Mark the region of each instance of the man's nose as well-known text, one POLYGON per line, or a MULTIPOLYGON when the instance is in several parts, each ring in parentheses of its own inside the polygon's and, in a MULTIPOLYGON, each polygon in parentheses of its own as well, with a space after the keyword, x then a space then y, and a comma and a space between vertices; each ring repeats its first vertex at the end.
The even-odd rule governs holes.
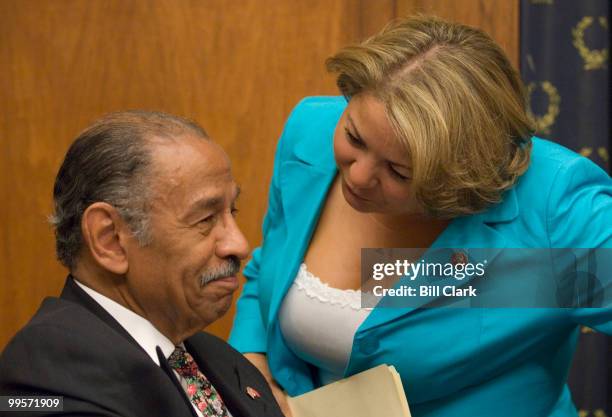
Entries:
POLYGON ((235 256, 240 259, 246 259, 251 251, 247 240, 240 229, 234 217, 230 215, 228 219, 225 223, 224 229, 217 243, 217 255, 222 258, 226 258, 230 256, 235 256))

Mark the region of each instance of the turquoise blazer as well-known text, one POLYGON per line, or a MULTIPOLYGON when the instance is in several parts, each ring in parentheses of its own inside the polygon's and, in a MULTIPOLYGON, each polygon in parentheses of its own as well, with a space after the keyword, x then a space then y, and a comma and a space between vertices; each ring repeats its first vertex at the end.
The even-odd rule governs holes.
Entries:
MULTIPOLYGON (((612 334, 612 308, 572 309, 504 309, 376 308, 357 330, 345 375, 349 376, 382 363, 393 364, 399 372, 414 417, 471 416, 556 417, 577 415, 566 385, 566 379, 581 324, 612 334)), ((263 223, 263 245, 255 250, 243 273, 247 280, 240 298, 229 342, 240 352, 266 352, 273 376, 291 397, 318 387, 311 366, 299 358, 287 347, 281 333, 277 315, 282 301, 298 271, 324 203, 327 192, 337 173, 332 146, 334 129, 347 103, 342 97, 312 97, 300 102, 289 117, 277 148, 269 195, 268 210, 263 223)), ((534 137, 530 167, 513 188, 504 193, 502 202, 479 214, 454 219, 432 246, 443 248, 612 248, 612 182, 609 176, 589 160, 559 145, 534 137)))

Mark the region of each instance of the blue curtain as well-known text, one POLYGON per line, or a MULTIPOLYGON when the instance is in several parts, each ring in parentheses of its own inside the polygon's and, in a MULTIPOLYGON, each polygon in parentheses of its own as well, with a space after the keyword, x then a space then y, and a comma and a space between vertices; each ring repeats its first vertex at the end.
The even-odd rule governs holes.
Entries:
MULTIPOLYGON (((521 0, 521 73, 527 87, 529 96, 529 110, 537 125, 539 136, 562 144, 591 159, 610 172, 610 156, 611 142, 610 119, 609 47, 610 41, 610 0, 521 0)), ((582 328, 579 345, 569 377, 569 383, 580 417, 599 417, 612 416, 612 338, 595 332, 587 328, 582 328)))

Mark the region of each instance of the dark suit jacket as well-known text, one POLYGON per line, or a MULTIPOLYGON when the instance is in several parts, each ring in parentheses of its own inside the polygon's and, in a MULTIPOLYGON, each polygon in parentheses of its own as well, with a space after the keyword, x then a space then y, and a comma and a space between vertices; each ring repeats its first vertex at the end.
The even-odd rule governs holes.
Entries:
MULTIPOLYGON (((46 298, 32 320, 9 342, 0 358, 0 395, 45 395, 64 396, 64 415, 79 416, 152 416, 169 417, 196 416, 185 393, 163 357, 161 367, 156 365, 129 334, 98 304, 90 297, 69 277, 60 298, 46 298)), ((185 345, 203 372, 218 391, 234 417, 283 416, 263 376, 243 356, 217 337, 201 332, 186 340, 185 345), (247 386, 254 389, 262 396, 253 400, 246 392, 247 386)), ((37 417, 45 414, 31 413, 37 417)))

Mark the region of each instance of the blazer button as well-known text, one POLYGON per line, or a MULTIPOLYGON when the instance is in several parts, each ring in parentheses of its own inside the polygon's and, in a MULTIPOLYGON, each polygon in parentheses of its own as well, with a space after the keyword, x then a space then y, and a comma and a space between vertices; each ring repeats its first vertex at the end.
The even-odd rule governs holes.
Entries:
POLYGON ((370 355, 374 353, 379 347, 379 343, 378 339, 372 336, 362 339, 359 346, 359 348, 360 352, 365 355, 370 355))

